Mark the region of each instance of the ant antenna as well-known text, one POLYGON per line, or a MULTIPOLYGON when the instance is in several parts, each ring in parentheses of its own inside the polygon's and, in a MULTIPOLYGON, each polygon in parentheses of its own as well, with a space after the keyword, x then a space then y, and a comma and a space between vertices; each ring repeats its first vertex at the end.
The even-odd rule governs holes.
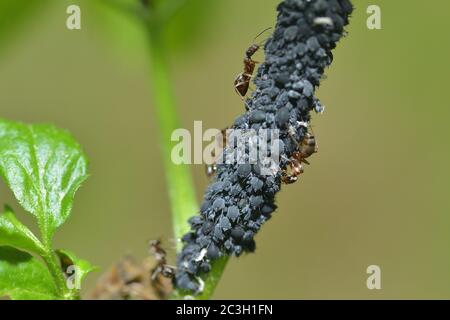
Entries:
POLYGON ((254 41, 263 34, 267 31, 273 28, 271 27, 269 27, 265 29, 258 34, 254 39, 254 41))
MULTIPOLYGON (((256 36, 253 41, 254 41, 258 38, 263 34, 269 30, 273 28, 271 27, 269 27, 265 29, 256 36)), ((267 41, 269 37, 265 39, 258 43, 259 47, 260 46, 265 42, 267 41)))

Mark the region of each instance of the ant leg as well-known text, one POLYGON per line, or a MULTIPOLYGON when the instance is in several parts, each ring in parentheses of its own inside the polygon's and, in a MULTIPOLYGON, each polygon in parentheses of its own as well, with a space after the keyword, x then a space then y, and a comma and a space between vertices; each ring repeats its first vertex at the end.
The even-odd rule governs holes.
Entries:
POLYGON ((237 88, 236 86, 235 89, 236 92, 243 101, 245 98, 245 96, 242 96, 238 89, 237 88))
POLYGON ((176 270, 176 267, 169 265, 164 265, 162 268, 161 274, 165 277, 168 278, 173 278, 175 274, 176 270))
POLYGON ((298 146, 299 142, 297 140, 294 136, 294 134, 289 133, 289 138, 293 141, 296 146, 298 146))
POLYGON ((163 269, 159 264, 152 272, 151 276, 151 280, 154 281, 155 281, 159 273, 160 274, 163 270, 163 269))
POLYGON ((248 109, 250 107, 248 103, 250 102, 248 102, 249 100, 250 99, 246 99, 244 102, 245 105, 248 109))

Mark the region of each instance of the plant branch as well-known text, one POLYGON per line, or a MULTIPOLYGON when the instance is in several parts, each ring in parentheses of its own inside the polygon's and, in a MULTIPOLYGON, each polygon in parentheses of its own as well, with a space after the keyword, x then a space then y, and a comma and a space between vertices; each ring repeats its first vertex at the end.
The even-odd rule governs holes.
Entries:
POLYGON ((161 29, 156 26, 150 25, 148 29, 150 42, 150 55, 152 71, 151 74, 153 98, 155 103, 155 111, 156 119, 159 129, 160 146, 161 146, 167 185, 168 185, 170 202, 171 204, 173 229, 174 235, 177 240, 177 251, 181 250, 181 242, 178 240, 190 229, 186 221, 198 211, 198 207, 195 195, 192 178, 187 165, 175 165, 171 159, 171 151, 174 143, 171 139, 172 132, 181 127, 177 116, 175 104, 175 98, 173 92, 173 85, 170 79, 164 40, 161 34, 161 29))
POLYGON ((198 300, 207 300, 211 298, 219 282, 227 264, 229 257, 225 256, 221 258, 212 262, 212 267, 210 273, 206 276, 204 289, 201 294, 197 295, 195 298, 198 300))
POLYGON ((161 17, 161 21, 164 23, 170 21, 173 16, 177 14, 184 6, 188 1, 186 0, 173 0, 171 1, 167 1, 163 4, 159 10, 159 16, 161 17))
POLYGON ((56 286, 58 293, 63 299, 67 299, 72 300, 76 298, 70 291, 67 286, 66 281, 58 260, 52 249, 47 247, 46 249, 46 253, 42 255, 42 257, 48 268, 56 286))
POLYGON ((116 0, 102 0, 102 3, 106 6, 121 13, 126 14, 130 18, 138 19, 139 22, 143 22, 154 19, 153 12, 149 10, 145 10, 136 0, 136 5, 132 5, 116 0))
MULTIPOLYGON (((189 231, 188 219, 198 212, 198 205, 195 196, 193 182, 188 168, 184 165, 177 165, 172 162, 171 157, 171 151, 174 143, 171 139, 172 132, 180 127, 175 106, 175 100, 173 92, 173 86, 170 79, 164 40, 161 34, 161 29, 156 25, 149 24, 150 56, 152 69, 151 76, 156 118, 159 127, 160 135, 160 143, 164 160, 166 179, 169 190, 169 195, 171 204, 173 229, 174 235, 177 241, 177 253, 181 250, 182 244, 180 240, 183 235, 189 231)), ((222 274, 228 259, 226 258, 215 262, 212 266, 212 271, 205 280, 205 291, 197 298, 202 299, 209 299, 218 283, 222 274)), ((173 298, 182 298, 184 295, 180 292, 175 292, 173 298)))

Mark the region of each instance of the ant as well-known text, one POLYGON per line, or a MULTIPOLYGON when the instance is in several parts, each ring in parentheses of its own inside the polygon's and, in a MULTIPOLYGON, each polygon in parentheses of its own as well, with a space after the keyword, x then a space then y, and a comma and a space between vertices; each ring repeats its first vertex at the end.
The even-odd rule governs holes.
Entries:
POLYGON ((166 256, 166 252, 161 246, 161 240, 151 240, 149 243, 150 248, 150 252, 154 257, 156 259, 157 263, 156 267, 152 269, 151 274, 151 278, 154 283, 157 279, 158 275, 162 274, 161 275, 166 278, 173 278, 175 275, 175 267, 167 264, 166 256))
POLYGON ((306 159, 318 151, 316 140, 314 134, 307 132, 303 140, 299 143, 296 151, 294 152, 289 160, 290 172, 283 170, 282 175, 282 182, 286 184, 292 184, 298 180, 298 176, 304 172, 302 163, 310 164, 306 159))
MULTIPOLYGON (((253 55, 261 48, 261 44, 257 44, 253 43, 246 51, 244 61, 244 70, 242 73, 238 74, 234 81, 235 91, 243 98, 245 97, 248 91, 251 79, 252 79, 255 67, 258 62, 252 59, 253 55)), ((254 41, 260 36, 268 30, 272 28, 270 27, 264 30, 257 35, 254 39, 254 41)))

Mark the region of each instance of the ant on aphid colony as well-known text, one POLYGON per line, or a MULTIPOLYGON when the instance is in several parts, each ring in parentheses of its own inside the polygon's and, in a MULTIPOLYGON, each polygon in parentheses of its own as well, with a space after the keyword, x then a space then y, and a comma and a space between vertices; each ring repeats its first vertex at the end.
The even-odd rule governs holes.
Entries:
POLYGON ((167 299, 173 290, 172 279, 175 275, 176 268, 167 264, 165 251, 161 246, 160 240, 154 240, 149 242, 149 249, 151 256, 147 256, 140 262, 136 261, 133 257, 129 256, 124 257, 107 272, 102 277, 97 283, 96 287, 91 293, 89 298, 102 300, 106 299, 135 300, 148 300, 167 299))
MULTIPOLYGON (((261 44, 256 44, 254 43, 246 50, 244 60, 244 70, 242 73, 238 74, 234 81, 235 91, 243 98, 245 97, 248 91, 251 79, 252 79, 255 67, 258 62, 252 59, 253 55, 261 48, 261 44)), ((256 40, 260 36, 267 31, 271 29, 271 26, 261 32, 256 36, 254 40, 256 40)))
POLYGON ((157 263, 156 267, 152 271, 151 280, 156 283, 158 275, 161 275, 166 278, 173 278, 175 274, 175 267, 167 264, 166 258, 167 254, 165 250, 161 246, 161 240, 152 240, 149 242, 150 252, 155 259, 157 263))
POLYGON ((304 172, 302 163, 310 164, 306 159, 318 151, 317 143, 315 137, 313 133, 307 132, 303 140, 299 143, 296 151, 294 151, 291 157, 288 161, 290 170, 285 169, 282 173, 282 182, 286 184, 292 184, 298 180, 298 176, 304 172))

